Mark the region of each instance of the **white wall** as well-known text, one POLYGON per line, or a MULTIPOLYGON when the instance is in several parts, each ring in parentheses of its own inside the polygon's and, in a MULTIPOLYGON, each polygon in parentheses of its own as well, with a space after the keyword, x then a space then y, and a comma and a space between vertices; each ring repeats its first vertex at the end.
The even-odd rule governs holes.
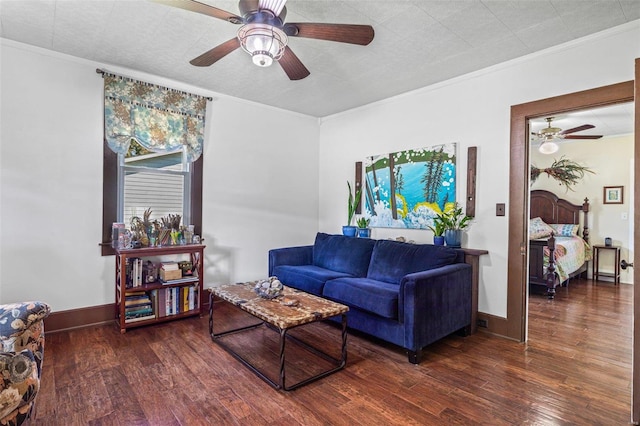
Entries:
MULTIPOLYGON (((346 180, 354 179, 354 163, 369 155, 458 141, 459 168, 458 193, 460 201, 465 193, 467 147, 478 146, 478 161, 476 218, 463 241, 465 247, 486 248, 491 254, 481 258, 480 311, 499 316, 506 316, 507 217, 495 217, 495 203, 508 203, 509 122, 511 105, 633 79, 633 59, 640 56, 640 20, 601 34, 322 120, 290 113, 210 93, 161 78, 106 66, 110 70, 176 88, 219 98, 210 104, 205 152, 203 225, 207 248, 206 285, 257 278, 266 274, 268 248, 311 243, 317 230, 338 233, 346 218, 346 180)), ((102 199, 102 80, 95 72, 97 64, 2 40, 1 62, 0 229, 0 303, 35 298, 48 301, 56 311, 113 303, 113 257, 99 257, 102 199)), ((429 231, 405 231, 402 235, 420 242, 432 241, 429 231)), ((373 238, 396 237, 397 231, 375 229, 373 238)))
POLYGON ((0 150, 0 303, 36 299, 47 301, 56 311, 114 303, 114 257, 100 257, 102 201, 102 79, 94 70, 99 67, 154 83, 216 97, 209 105, 206 126, 203 208, 203 221, 206 261, 205 285, 261 278, 267 274, 267 249, 283 245, 312 243, 318 224, 318 124, 317 119, 219 95, 157 77, 82 60, 2 39, 1 59, 0 150))
MULTIPOLYGON (((611 237, 614 245, 621 246, 621 258, 632 263, 634 256, 632 236, 633 217, 631 208, 633 204, 633 163, 634 147, 633 134, 586 141, 572 141, 566 140, 560 143, 560 149, 556 154, 550 155, 540 154, 537 149, 531 149, 531 163, 541 169, 550 167, 554 160, 564 157, 590 169, 593 173, 585 173, 584 178, 567 190, 565 186, 559 186, 558 181, 549 177, 543 172, 530 189, 545 189, 575 204, 581 205, 586 196, 590 201, 589 223, 590 230, 589 239, 592 245, 604 245, 604 237, 611 237), (603 204, 603 186, 624 186, 624 204, 603 204)), ((601 252, 600 269, 605 272, 613 272, 613 254, 609 252, 601 252)), ((621 283, 633 283, 633 268, 621 270, 621 283)))
MULTIPOLYGON (((462 246, 490 250, 490 255, 481 257, 481 278, 479 300, 480 312, 506 317, 508 217, 495 217, 495 203, 508 203, 510 109, 512 105, 634 79, 634 57, 640 57, 640 20, 630 24, 590 37, 400 96, 323 119, 321 124, 320 145, 320 231, 338 232, 346 219, 346 180, 353 180, 355 162, 363 160, 366 156, 450 142, 458 142, 458 200, 464 200, 466 191, 466 169, 467 147, 478 146, 476 219, 466 233, 462 246)), ((374 229, 373 238, 387 238, 402 235, 419 242, 430 242, 433 236, 429 231, 374 229)))

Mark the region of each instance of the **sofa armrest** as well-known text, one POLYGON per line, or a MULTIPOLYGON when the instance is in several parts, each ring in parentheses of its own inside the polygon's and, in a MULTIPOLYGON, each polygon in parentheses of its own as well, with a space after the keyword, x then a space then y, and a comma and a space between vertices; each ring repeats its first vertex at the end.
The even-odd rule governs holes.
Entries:
POLYGON ((27 349, 21 352, 0 352, 0 375, 3 379, 3 384, 0 388, 0 417, 3 421, 2 424, 12 424, 9 422, 5 423, 7 415, 11 420, 14 417, 25 417, 24 413, 28 412, 31 403, 35 398, 40 386, 39 378, 33 353, 27 349))
POLYGON ((471 266, 464 263, 457 263, 434 269, 410 274, 404 276, 400 284, 398 314, 399 320, 405 322, 405 341, 410 349, 419 349, 457 330, 470 325, 471 319, 472 295, 472 279, 471 266))
POLYGON ((48 304, 37 301, 24 302, 11 304, 0 305, 0 340, 4 340, 18 336, 23 333, 33 325, 45 319, 50 313, 50 308, 48 304))
POLYGON ((313 262, 313 245, 303 246, 292 247, 273 249, 269 251, 269 276, 273 276, 273 271, 276 266, 283 265, 291 265, 295 266, 306 265, 311 265, 313 262))

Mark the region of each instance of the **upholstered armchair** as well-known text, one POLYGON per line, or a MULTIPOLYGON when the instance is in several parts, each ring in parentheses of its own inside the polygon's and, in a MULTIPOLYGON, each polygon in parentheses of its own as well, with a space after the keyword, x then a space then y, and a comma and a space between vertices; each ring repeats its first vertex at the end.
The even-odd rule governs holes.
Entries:
POLYGON ((31 417, 34 411, 35 399, 40 387, 40 380, 44 349, 44 325, 43 321, 50 313, 50 307, 46 303, 35 301, 28 302, 0 305, 0 425, 18 426, 31 417))

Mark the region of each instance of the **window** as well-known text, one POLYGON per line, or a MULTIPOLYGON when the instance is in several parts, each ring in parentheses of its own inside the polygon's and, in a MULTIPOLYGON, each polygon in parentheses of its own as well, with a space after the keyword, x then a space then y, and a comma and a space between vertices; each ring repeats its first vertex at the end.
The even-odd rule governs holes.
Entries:
MULTIPOLYGON (((203 157, 192 163, 184 161, 184 154, 180 152, 174 153, 135 153, 129 157, 114 152, 104 143, 103 186, 103 212, 102 255, 114 254, 111 244, 111 228, 113 222, 123 222, 128 225, 133 215, 141 216, 148 207, 153 211, 152 217, 156 219, 169 214, 180 214, 183 218, 183 224, 195 224, 195 234, 201 234, 202 209, 202 171, 203 157)), ((132 141, 131 146, 135 147, 136 143, 132 141)))
POLYGON ((179 214, 183 220, 183 224, 190 224, 190 174, 191 164, 187 162, 183 151, 168 153, 154 153, 145 149, 132 139, 127 155, 118 155, 118 222, 130 223, 133 216, 143 217, 144 210, 152 209, 152 218, 156 219, 172 214, 179 214))
POLYGON ((111 246, 111 229, 114 222, 130 223, 133 216, 141 217, 147 209, 152 209, 151 219, 159 219, 170 214, 182 216, 182 225, 194 225, 195 233, 201 234, 202 210, 202 157, 206 104, 208 98, 96 70, 104 77, 104 114, 102 255, 113 254, 111 246))

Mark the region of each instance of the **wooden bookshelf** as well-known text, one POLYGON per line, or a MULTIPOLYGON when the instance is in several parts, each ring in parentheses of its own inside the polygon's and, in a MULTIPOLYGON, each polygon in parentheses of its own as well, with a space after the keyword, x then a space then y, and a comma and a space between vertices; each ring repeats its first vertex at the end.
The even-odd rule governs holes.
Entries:
POLYGON ((116 249, 115 282, 116 322, 122 334, 131 328, 202 315, 204 245, 198 244, 130 249, 116 249), (159 267, 161 263, 181 262, 180 261, 192 262, 191 274, 164 282, 160 280, 159 267))

